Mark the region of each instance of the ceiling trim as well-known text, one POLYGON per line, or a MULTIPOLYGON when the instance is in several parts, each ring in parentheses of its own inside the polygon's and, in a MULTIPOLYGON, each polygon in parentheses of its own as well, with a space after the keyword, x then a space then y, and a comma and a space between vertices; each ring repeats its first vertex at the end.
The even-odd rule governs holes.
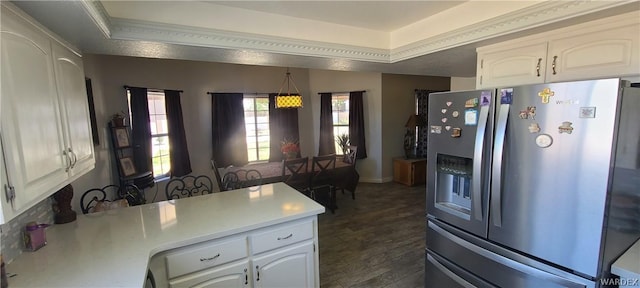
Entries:
POLYGON ((83 0, 79 2, 80 4, 98 28, 103 34, 107 38, 111 38, 111 32, 110 17, 108 13, 100 1, 83 0))
POLYGON ((111 18, 112 32, 111 38, 123 40, 134 40, 157 41, 167 43, 183 45, 217 48, 244 49, 304 56, 311 56, 388 63, 390 58, 389 50, 349 45, 337 44, 315 41, 303 40, 280 37, 204 28, 118 18, 111 18))
POLYGON ((631 3, 638 0, 604 1, 547 1, 479 23, 392 49, 383 49, 272 36, 188 26, 118 18, 110 18, 100 2, 84 0, 83 5, 94 21, 108 38, 124 40, 143 40, 191 46, 260 51, 293 55, 343 59, 382 63, 393 63, 497 37, 506 35, 576 17, 631 3))
POLYGON ((638 0, 625 0, 623 1, 548 1, 511 13, 443 34, 414 42, 391 50, 390 55, 390 62, 392 63, 440 51, 505 35, 549 24, 590 13, 628 4, 638 0))

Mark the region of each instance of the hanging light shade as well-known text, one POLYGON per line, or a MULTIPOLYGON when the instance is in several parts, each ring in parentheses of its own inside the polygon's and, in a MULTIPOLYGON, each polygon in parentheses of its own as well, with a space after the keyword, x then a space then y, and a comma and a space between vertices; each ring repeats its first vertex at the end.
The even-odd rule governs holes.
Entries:
POLYGON ((299 91, 292 78, 288 67, 287 69, 286 76, 275 99, 275 108, 299 108, 303 107, 302 98, 299 91), (297 92, 291 95, 290 86, 292 84, 296 91, 297 92), (285 81, 287 88, 286 94, 282 94, 282 91, 285 85, 285 81))

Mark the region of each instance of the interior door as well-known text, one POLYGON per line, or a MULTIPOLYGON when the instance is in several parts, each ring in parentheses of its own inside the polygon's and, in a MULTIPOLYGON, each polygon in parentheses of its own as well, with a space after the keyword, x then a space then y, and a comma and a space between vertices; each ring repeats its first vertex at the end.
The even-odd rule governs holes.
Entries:
POLYGON ((488 171, 491 153, 492 117, 493 110, 491 105, 494 93, 490 90, 478 91, 431 93, 429 97, 427 161, 427 213, 450 224, 480 236, 486 236, 487 226, 488 192, 488 171))
POLYGON ((496 125, 492 176, 489 239, 522 252, 593 277, 597 276, 608 182, 618 99, 618 79, 547 84, 500 89, 496 125))

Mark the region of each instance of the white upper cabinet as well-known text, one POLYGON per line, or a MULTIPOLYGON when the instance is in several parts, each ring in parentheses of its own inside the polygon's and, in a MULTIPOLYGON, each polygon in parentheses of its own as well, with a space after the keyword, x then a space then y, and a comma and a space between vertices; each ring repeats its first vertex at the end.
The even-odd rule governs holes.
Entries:
POLYGON ((543 83, 545 76, 544 74, 546 62, 545 60, 547 52, 547 42, 522 46, 508 46, 503 49, 484 53, 479 55, 478 72, 481 73, 477 78, 477 87, 497 87, 507 85, 511 85, 512 83, 529 84, 543 83))
POLYGON ((3 1, 0 30, 1 52, 1 98, 2 103, 1 120, 1 134, 4 160, 2 170, 7 176, 4 182, 0 206, 2 209, 3 223, 41 201, 82 174, 93 168, 95 164, 88 113, 87 99, 81 60, 77 55, 65 48, 34 24, 20 10, 3 1))
POLYGON ((86 172, 95 166, 95 161, 91 130, 87 96, 82 59, 76 54, 56 43, 53 43, 53 50, 55 73, 59 97, 61 102, 61 110, 63 117, 64 129, 63 129, 66 141, 67 153, 71 158, 71 165, 69 170, 72 177, 86 172))
POLYGON ((633 76, 640 75, 640 12, 634 12, 563 28, 558 30, 483 47, 477 49, 478 55, 476 88, 484 88, 589 79, 599 78, 633 76))

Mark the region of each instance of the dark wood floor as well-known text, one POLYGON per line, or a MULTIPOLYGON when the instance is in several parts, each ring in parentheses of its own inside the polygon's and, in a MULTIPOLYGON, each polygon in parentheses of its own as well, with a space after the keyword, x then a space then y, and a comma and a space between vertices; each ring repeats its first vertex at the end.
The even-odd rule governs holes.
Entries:
POLYGON ((350 193, 338 194, 337 203, 339 207, 333 214, 329 211, 319 216, 320 278, 321 288, 372 287, 386 287, 401 288, 424 287, 425 211, 425 186, 409 187, 395 183, 372 184, 368 183, 360 183, 357 188, 356 199, 352 201, 350 193))

